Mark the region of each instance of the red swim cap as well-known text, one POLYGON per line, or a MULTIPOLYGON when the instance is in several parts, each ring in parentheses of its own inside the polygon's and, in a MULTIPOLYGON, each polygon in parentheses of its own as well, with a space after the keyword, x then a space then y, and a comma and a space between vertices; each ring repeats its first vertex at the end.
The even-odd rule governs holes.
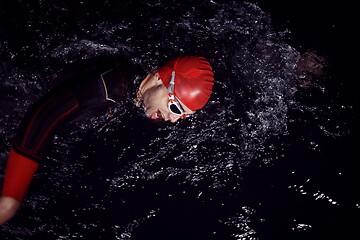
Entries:
POLYGON ((166 87, 169 87, 172 72, 175 71, 175 83, 174 87, 175 91, 175 96, 187 107, 193 111, 200 109, 206 104, 209 99, 212 92, 212 88, 214 79, 214 74, 211 67, 209 62, 203 57, 188 56, 182 56, 174 58, 168 61, 160 68, 158 72, 162 81, 166 87))

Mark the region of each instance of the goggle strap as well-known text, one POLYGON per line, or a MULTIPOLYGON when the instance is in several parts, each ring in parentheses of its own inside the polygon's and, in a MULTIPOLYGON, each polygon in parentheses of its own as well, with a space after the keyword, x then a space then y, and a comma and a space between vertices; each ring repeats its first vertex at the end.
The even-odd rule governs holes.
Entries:
POLYGON ((172 76, 171 77, 170 84, 174 85, 175 83, 174 79, 175 81, 175 71, 172 71, 172 76))
POLYGON ((172 74, 169 87, 168 88, 168 93, 174 94, 175 77, 175 71, 172 71, 172 74))
MULTIPOLYGON (((175 71, 172 71, 170 82, 170 84, 168 88, 169 101, 168 105, 174 105, 182 112, 184 112, 184 110, 180 104, 178 102, 174 94, 175 76, 175 71)), ((189 117, 185 114, 183 114, 179 116, 181 117, 179 118, 184 118, 189 117)), ((171 111, 171 108, 169 108, 171 112, 177 115, 179 115, 171 111)))

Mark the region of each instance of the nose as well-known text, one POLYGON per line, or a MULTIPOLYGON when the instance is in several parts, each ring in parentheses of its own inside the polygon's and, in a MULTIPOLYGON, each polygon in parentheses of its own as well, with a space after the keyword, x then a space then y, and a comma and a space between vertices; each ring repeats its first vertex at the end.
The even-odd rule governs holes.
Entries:
POLYGON ((168 115, 168 119, 166 120, 169 120, 174 123, 175 122, 179 120, 180 118, 180 116, 178 116, 172 113, 169 113, 168 115))

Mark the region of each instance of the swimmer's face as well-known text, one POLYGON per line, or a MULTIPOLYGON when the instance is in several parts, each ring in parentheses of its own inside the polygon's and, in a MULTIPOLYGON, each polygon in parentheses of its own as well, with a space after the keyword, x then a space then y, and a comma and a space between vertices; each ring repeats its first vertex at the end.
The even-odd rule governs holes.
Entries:
MULTIPOLYGON (((142 96, 142 105, 145 111, 146 116, 154 120, 161 120, 174 122, 178 121, 181 117, 172 113, 168 108, 168 100, 169 102, 168 92, 166 86, 162 82, 158 74, 153 75, 149 74, 143 81, 139 89, 143 89, 142 96)), ((191 110, 179 101, 185 111, 184 114, 190 115, 195 112, 191 110)))

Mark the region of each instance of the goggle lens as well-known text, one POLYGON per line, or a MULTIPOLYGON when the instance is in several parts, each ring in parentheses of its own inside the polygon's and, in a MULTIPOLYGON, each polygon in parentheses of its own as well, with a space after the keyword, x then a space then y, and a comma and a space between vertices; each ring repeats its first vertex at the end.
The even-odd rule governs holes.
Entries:
POLYGON ((177 105, 173 103, 174 104, 170 104, 169 107, 170 111, 175 114, 180 115, 182 115, 183 111, 182 113, 181 109, 179 109, 177 105))

